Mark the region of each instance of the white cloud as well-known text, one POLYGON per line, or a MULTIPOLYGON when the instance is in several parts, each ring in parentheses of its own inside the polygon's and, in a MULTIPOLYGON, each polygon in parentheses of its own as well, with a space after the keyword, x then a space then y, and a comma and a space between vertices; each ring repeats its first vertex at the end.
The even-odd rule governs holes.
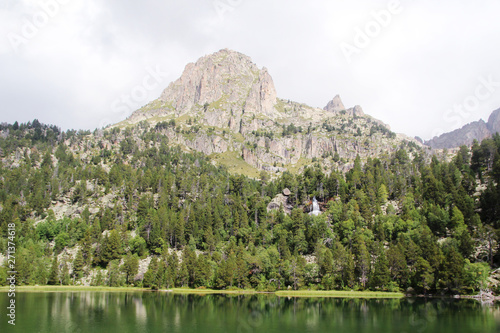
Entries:
MULTIPOLYGON (((1 121, 27 121, 35 118, 67 128, 95 128, 106 118, 116 122, 120 116, 113 112, 112 103, 141 83, 148 67, 160 66, 168 74, 162 86, 148 92, 148 98, 155 99, 166 86, 180 75, 185 65, 208 53, 227 47, 247 54, 260 66, 266 66, 274 79, 279 96, 321 107, 338 92, 347 106, 361 104, 366 112, 390 124, 395 131, 429 138, 437 129, 452 130, 459 124, 445 120, 446 111, 473 93, 480 77, 491 75, 500 82, 499 45, 495 43, 500 26, 496 17, 500 9, 500 3, 493 0, 457 3, 450 0, 437 3, 426 0, 417 2, 401 1, 402 12, 392 17, 389 25, 382 28, 379 34, 348 63, 340 47, 342 42, 352 43, 357 29, 364 29, 373 19, 373 12, 387 9, 390 1, 320 1, 206 0, 125 2, 121 1, 72 0, 59 7, 57 11, 16 53, 9 42, 8 33, 22 34, 23 25, 43 9, 38 1, 17 1, 5 0, 0 8, 0 28, 4 33, 0 42, 0 98, 2 102, 1 121), (231 8, 221 13, 216 10, 215 1, 228 4, 231 8)), ((492 110, 500 107, 500 93, 482 101, 469 116, 460 118, 460 124, 487 117, 492 110)), ((41 0, 45 3, 57 0, 41 0)))

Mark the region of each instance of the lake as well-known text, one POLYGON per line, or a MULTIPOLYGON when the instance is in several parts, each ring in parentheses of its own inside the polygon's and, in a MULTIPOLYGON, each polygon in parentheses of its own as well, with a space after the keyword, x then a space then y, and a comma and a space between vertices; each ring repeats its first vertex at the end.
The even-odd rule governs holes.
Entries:
POLYGON ((109 333, 142 332, 283 332, 385 332, 406 333, 421 332, 457 333, 470 332, 500 332, 500 305, 486 306, 472 300, 430 299, 356 299, 326 298, 290 298, 264 294, 240 296, 236 295, 183 295, 149 292, 80 292, 39 293, 35 292, 18 292, 16 298, 16 327, 9 325, 5 314, 8 300, 7 293, 0 293, 1 314, 0 332, 105 332, 109 333))

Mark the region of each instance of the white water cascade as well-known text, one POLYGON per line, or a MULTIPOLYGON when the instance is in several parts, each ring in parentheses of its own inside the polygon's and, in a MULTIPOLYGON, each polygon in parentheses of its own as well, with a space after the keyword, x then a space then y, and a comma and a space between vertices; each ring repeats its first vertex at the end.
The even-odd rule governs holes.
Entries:
POLYGON ((313 199, 313 204, 312 202, 313 210, 308 214, 311 215, 316 215, 314 216, 321 214, 321 213, 318 202, 317 201, 315 197, 313 199))

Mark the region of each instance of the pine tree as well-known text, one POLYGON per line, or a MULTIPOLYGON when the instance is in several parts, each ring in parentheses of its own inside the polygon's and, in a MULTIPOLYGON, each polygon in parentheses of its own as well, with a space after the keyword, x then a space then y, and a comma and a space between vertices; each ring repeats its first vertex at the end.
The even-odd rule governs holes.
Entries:
MULTIPOLYGON (((16 263, 17 279, 20 284, 28 284, 29 282, 32 267, 30 258, 29 257, 26 253, 26 249, 22 249, 16 259, 16 263)), ((56 274, 56 283, 58 283, 58 279, 56 274)), ((7 261, 4 262, 7 263, 7 261)), ((57 264, 56 267, 57 269, 57 264)))
POLYGON ((245 259, 245 251, 242 244, 240 242, 240 244, 237 251, 235 265, 236 270, 235 274, 235 278, 238 288, 245 288, 248 284, 248 265, 245 259))
POLYGON ((178 248, 179 248, 184 245, 185 245, 185 220, 183 212, 181 211, 177 220, 177 222, 175 226, 175 242, 174 246, 178 248))
POLYGON ((225 265, 223 265, 222 275, 221 277, 224 282, 224 286, 227 288, 228 287, 233 287, 234 282, 236 277, 237 269, 237 260, 236 255, 235 253, 231 251, 231 252, 228 256, 227 260, 225 261, 225 265))
POLYGON ((164 260, 160 260, 159 265, 155 278, 155 285, 160 289, 164 288, 166 279, 166 275, 165 277, 167 265, 165 261, 164 260))
MULTIPOLYGON (((193 250, 194 245, 190 246, 186 246, 185 245, 182 259, 182 263, 185 267, 187 271, 188 277, 187 284, 192 287, 193 286, 196 279, 196 262, 197 258, 194 249, 193 250)), ((182 266, 181 269, 182 271, 182 266)))
POLYGON ((117 260, 113 260, 111 261, 110 261, 107 267, 108 271, 108 286, 113 287, 117 287, 122 286, 123 282, 121 277, 119 265, 121 263, 117 260))
POLYGON ((36 278, 35 283, 39 285, 46 285, 47 283, 47 279, 48 271, 46 267, 45 258, 38 259, 35 265, 37 266, 36 271, 36 278))
POLYGON ((57 256, 54 256, 51 269, 47 283, 50 285, 56 285, 60 284, 59 273, 59 266, 57 256))
POLYGON ((444 287, 453 292, 457 293, 460 289, 463 281, 462 276, 465 262, 463 258, 454 245, 450 245, 446 254, 442 267, 439 272, 441 279, 440 283, 444 284, 444 287))
MULTIPOLYGON (((350 280, 349 265, 348 255, 352 257, 352 255, 348 253, 340 241, 336 240, 332 248, 332 258, 334 258, 332 269, 332 279, 338 281, 345 286, 347 286, 350 280)), ((354 267, 352 267, 352 272, 354 271, 354 267)))
POLYGON ((469 232, 464 232, 458 237, 459 243, 459 250, 460 252, 464 258, 468 258, 472 255, 475 248, 475 243, 471 236, 469 232))
POLYGON ((209 251, 210 253, 211 255, 215 249, 215 238, 213 234, 212 228, 213 227, 209 226, 208 227, 205 231, 204 236, 205 250, 209 251))
POLYGON ((197 260, 196 265, 196 278, 194 286, 197 287, 210 287, 211 276, 212 274, 210 265, 208 259, 206 255, 200 255, 197 260))
POLYGON ((177 280, 177 286, 183 287, 187 287, 189 282, 189 272, 185 261, 183 261, 180 266, 179 273, 177 280))
POLYGON ((293 285, 293 289, 296 290, 301 286, 302 286, 303 281, 303 277, 305 265, 305 259, 301 256, 293 256, 291 260, 290 261, 289 268, 290 278, 293 285))
POLYGON ((78 250, 77 254, 73 262, 73 271, 72 273, 73 277, 75 280, 81 278, 83 274, 83 270, 85 265, 85 262, 83 256, 81 248, 80 250, 78 250))
POLYGON ((4 286, 7 285, 7 269, 5 267, 1 266, 0 267, 0 286, 4 286))
POLYGON ((172 254, 167 257, 167 267, 165 275, 165 283, 167 288, 172 288, 175 284, 176 279, 178 271, 178 259, 177 255, 174 251, 172 254))
POLYGON ((390 280, 395 281, 399 286, 403 287, 407 287, 407 281, 409 277, 409 272, 407 264, 406 259, 400 245, 392 245, 387 252, 387 258, 390 275, 390 280))
POLYGON ((80 242, 81 246, 80 252, 82 256, 84 263, 84 265, 89 264, 90 264, 91 260, 91 255, 92 235, 92 231, 93 227, 91 227, 86 230, 84 235, 80 242))
POLYGON ((455 206, 452 210, 450 221, 450 226, 453 231, 453 234, 458 237, 461 236, 462 233, 466 232, 467 228, 464 221, 464 217, 461 211, 455 206))
POLYGON ((227 271, 227 261, 225 260, 221 260, 217 267, 215 278, 215 287, 219 289, 224 289, 227 285, 227 277, 226 279, 227 271))
POLYGON ((99 218, 95 218, 92 226, 91 231, 92 239, 94 242, 99 240, 100 239, 102 235, 102 231, 100 222, 99 218))
POLYGON ((60 265, 62 265, 62 269, 60 272, 60 276, 61 284, 64 285, 69 285, 70 281, 70 277, 68 264, 65 262, 64 262, 60 265))
POLYGON ((119 234, 117 230, 112 230, 104 239, 101 245, 102 249, 99 256, 99 264, 104 267, 111 261, 116 259, 120 259, 121 257, 122 248, 121 239, 119 234))
POLYGON ((307 252, 307 248, 308 246, 304 232, 304 229, 298 229, 294 237, 294 241, 295 249, 299 254, 303 254, 307 252))
POLYGON ((372 287, 377 288, 386 289, 390 281, 390 273, 388 261, 384 250, 382 249, 380 254, 377 259, 374 266, 374 272, 372 278, 372 287))
POLYGON ((122 271, 126 274, 126 282, 130 284, 134 283, 134 278, 137 273, 138 273, 139 261, 137 254, 131 255, 129 252, 125 258, 124 257, 124 262, 122 267, 122 271))
POLYGON ((388 195, 386 186, 383 184, 381 184, 378 189, 377 196, 379 205, 383 205, 387 202, 388 198, 388 195))
POLYGON ((152 258, 149 265, 147 270, 144 275, 143 282, 144 287, 148 287, 154 289, 158 289, 158 287, 156 284, 156 276, 159 266, 158 259, 156 258, 152 258))
POLYGON ((443 259, 443 255, 441 250, 437 244, 435 240, 435 235, 434 237, 428 227, 423 226, 420 231, 419 245, 422 253, 422 257, 432 266, 433 271, 438 271, 443 259))
POLYGON ((422 291, 426 293, 433 288, 435 280, 434 274, 434 270, 427 260, 426 260, 421 257, 419 257, 416 263, 415 268, 415 275, 413 279, 413 284, 416 289, 422 291))
POLYGON ((369 274, 370 270, 370 255, 366 247, 365 241, 358 235, 355 248, 356 264, 356 269, 359 280, 361 284, 362 288, 365 288, 368 281, 369 274))
POLYGON ((330 249, 326 248, 325 250, 324 248, 321 254, 321 260, 318 259, 319 267, 321 276, 324 276, 328 274, 333 274, 333 257, 332 253, 330 249))

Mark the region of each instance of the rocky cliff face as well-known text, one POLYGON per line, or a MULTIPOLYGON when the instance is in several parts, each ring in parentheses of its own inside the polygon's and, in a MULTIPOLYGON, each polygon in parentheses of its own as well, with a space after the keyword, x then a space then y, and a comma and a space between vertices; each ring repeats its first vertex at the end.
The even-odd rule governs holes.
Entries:
MULTIPOLYGON (((236 130, 243 115, 254 115, 261 114, 272 119, 278 116, 275 106, 277 99, 277 95, 273 81, 266 68, 259 69, 248 57, 240 53, 225 49, 216 53, 203 57, 196 62, 187 65, 181 77, 167 87, 156 102, 157 109, 155 115, 165 115, 174 114, 177 118, 192 111, 204 112, 203 118, 209 126, 223 127, 230 126, 232 130, 236 130)), ((146 119, 150 117, 140 111, 133 114, 129 120, 146 119)))
POLYGON ((347 109, 345 107, 339 95, 337 95, 322 109, 336 114, 344 113, 351 116, 361 117, 364 116, 364 113, 361 107, 362 106, 357 105, 351 108, 347 109))
POLYGON ((164 133, 173 143, 214 156, 214 160, 234 167, 236 172, 245 173, 245 165, 250 169, 277 172, 288 170, 297 170, 314 160, 321 160, 326 168, 348 169, 357 154, 364 158, 390 152, 399 148, 403 142, 412 141, 419 145, 415 140, 392 133, 387 125, 365 114, 360 106, 346 108, 337 94, 324 109, 315 108, 288 100, 279 99, 272 79, 266 68, 259 68, 246 55, 226 49, 201 58, 195 63, 188 64, 181 77, 167 87, 159 98, 133 113, 130 118, 118 125, 132 125, 144 120, 153 125, 162 121, 175 121, 175 127, 164 128, 164 133))
POLYGON ((339 95, 336 95, 324 108, 324 110, 332 112, 337 113, 346 109, 344 105, 341 100, 339 95))
POLYGON ((500 109, 496 109, 498 110, 493 111, 488 120, 487 126, 490 132, 493 134, 500 132, 500 109))
POLYGON ((500 109, 493 111, 486 124, 481 118, 479 121, 472 122, 466 125, 461 128, 448 133, 446 133, 425 142, 425 144, 433 148, 438 149, 448 148, 446 149, 455 148, 464 145, 470 146, 475 139, 480 142, 484 139, 487 138, 500 131, 500 109))

